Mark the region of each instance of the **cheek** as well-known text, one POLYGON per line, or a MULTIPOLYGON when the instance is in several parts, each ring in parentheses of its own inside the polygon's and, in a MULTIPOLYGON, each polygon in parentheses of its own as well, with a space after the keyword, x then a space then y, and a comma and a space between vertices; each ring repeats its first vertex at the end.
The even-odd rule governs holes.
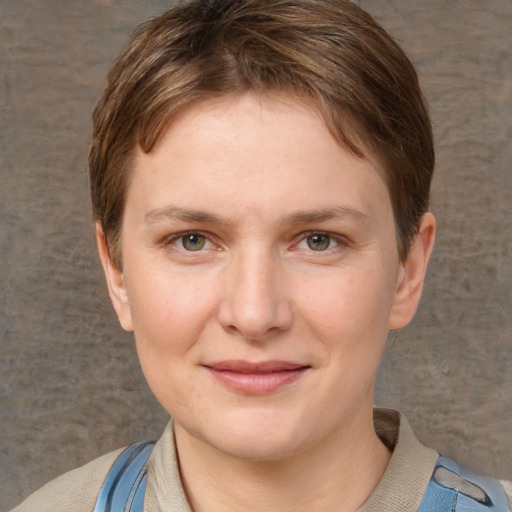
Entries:
POLYGON ((301 301, 296 305, 305 321, 316 330, 325 341, 335 346, 340 351, 356 350, 360 353, 364 344, 371 350, 376 344, 380 345, 386 337, 389 316, 392 302, 393 288, 389 280, 383 278, 386 274, 370 269, 362 273, 360 269, 345 270, 320 278, 318 277, 310 283, 304 281, 296 283, 297 299, 301 301))
POLYGON ((136 286, 131 287, 128 279, 127 286, 135 335, 141 358, 146 357, 145 351, 154 352, 153 357, 164 357, 166 353, 183 353, 193 347, 215 310, 215 288, 205 276, 198 276, 183 272, 160 271, 154 269, 137 277, 136 286))
POLYGON ((150 388, 163 407, 171 414, 183 406, 191 413, 196 401, 190 398, 201 391, 195 386, 192 371, 199 358, 201 351, 201 342, 204 338, 215 309, 215 299, 212 293, 215 287, 205 286, 183 275, 168 275, 162 272, 148 272, 143 276, 138 276, 137 287, 129 288, 129 294, 137 351, 142 369, 150 388))

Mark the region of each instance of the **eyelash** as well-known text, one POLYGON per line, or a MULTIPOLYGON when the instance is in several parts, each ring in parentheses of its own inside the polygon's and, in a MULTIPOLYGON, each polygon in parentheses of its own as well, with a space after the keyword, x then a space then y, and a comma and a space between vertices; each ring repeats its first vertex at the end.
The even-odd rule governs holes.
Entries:
MULTIPOLYGON (((292 250, 305 250, 320 255, 323 253, 331 254, 333 252, 349 245, 345 238, 328 232, 320 231, 311 231, 299 234, 296 238, 298 241, 292 245, 292 250), (322 249, 314 250, 307 241, 313 237, 328 237, 328 246, 322 249), (300 247, 304 242, 308 247, 300 247), (334 247, 331 246, 334 241, 334 247)), ((162 245, 166 247, 171 247, 181 252, 187 253, 191 256, 195 253, 202 253, 204 248, 210 245, 216 245, 212 240, 212 235, 199 231, 195 231, 191 230, 173 235, 165 239, 162 245), (187 236, 191 237, 193 236, 202 237, 205 243, 196 250, 189 250, 183 247, 187 236)))
POLYGON ((295 249, 309 251, 319 256, 323 254, 331 254, 336 251, 340 249, 349 245, 347 240, 343 237, 334 234, 329 232, 319 231, 309 231, 311 232, 302 233, 298 242, 294 246, 295 249), (329 238, 329 246, 323 249, 318 250, 312 249, 307 240, 314 237, 325 237, 329 238), (308 246, 303 248, 299 247, 303 242, 308 246), (336 245, 331 246, 333 242, 336 245))
POLYGON ((177 250, 188 253, 198 253, 203 252, 203 247, 200 247, 197 251, 191 250, 187 250, 183 245, 187 236, 191 237, 193 236, 202 237, 206 244, 214 244, 211 240, 211 235, 206 234, 200 231, 188 231, 175 234, 165 239, 163 245, 167 247, 173 247, 177 250), (177 243, 181 242, 181 247, 178 247, 177 243))

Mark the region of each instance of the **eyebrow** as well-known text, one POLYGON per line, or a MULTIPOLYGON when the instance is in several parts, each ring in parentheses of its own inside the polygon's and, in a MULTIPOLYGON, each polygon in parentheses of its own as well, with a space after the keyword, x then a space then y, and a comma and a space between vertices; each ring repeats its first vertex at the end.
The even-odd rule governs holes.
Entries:
POLYGON ((226 225, 232 224, 223 218, 214 214, 201 210, 179 207, 171 205, 151 210, 145 214, 144 219, 146 223, 152 223, 167 219, 175 218, 183 221, 203 223, 210 223, 226 225))
MULTIPOLYGON (((184 221, 202 223, 209 223, 230 226, 235 224, 229 221, 224 218, 206 211, 180 207, 170 205, 151 210, 145 214, 144 221, 149 224, 163 220, 175 218, 184 221)), ((288 215, 281 219, 281 223, 287 225, 302 224, 306 224, 331 220, 349 217, 361 221, 367 222, 370 218, 365 213, 347 206, 336 206, 336 207, 313 210, 298 211, 288 215)))
POLYGON ((285 216, 283 220, 283 224, 305 224, 317 222, 321 222, 349 217, 361 221, 368 222, 369 218, 368 215, 358 210, 348 206, 336 206, 336 207, 307 211, 301 211, 285 216))

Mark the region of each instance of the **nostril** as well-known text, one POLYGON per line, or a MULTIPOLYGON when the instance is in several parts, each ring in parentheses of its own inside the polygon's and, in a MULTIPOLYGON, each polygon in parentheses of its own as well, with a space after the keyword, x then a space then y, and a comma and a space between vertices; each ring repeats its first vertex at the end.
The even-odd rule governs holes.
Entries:
POLYGON ((234 266, 226 276, 226 281, 222 284, 223 288, 220 292, 222 297, 219 303, 218 320, 225 331, 252 341, 258 341, 288 329, 291 324, 292 314, 288 301, 284 292, 286 288, 280 285, 282 280, 274 261, 269 256, 269 252, 265 250, 238 257, 233 264, 234 266))

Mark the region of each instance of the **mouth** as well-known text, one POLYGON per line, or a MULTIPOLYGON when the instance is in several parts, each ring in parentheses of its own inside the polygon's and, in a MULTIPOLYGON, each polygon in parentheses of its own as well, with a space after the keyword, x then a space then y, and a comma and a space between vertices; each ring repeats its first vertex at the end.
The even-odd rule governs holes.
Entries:
POLYGON ((294 383, 304 375, 311 367, 292 362, 282 361, 267 361, 254 363, 254 362, 236 360, 234 361, 222 361, 204 365, 204 366, 216 380, 229 389, 236 392, 249 395, 258 395, 269 394, 294 383))

